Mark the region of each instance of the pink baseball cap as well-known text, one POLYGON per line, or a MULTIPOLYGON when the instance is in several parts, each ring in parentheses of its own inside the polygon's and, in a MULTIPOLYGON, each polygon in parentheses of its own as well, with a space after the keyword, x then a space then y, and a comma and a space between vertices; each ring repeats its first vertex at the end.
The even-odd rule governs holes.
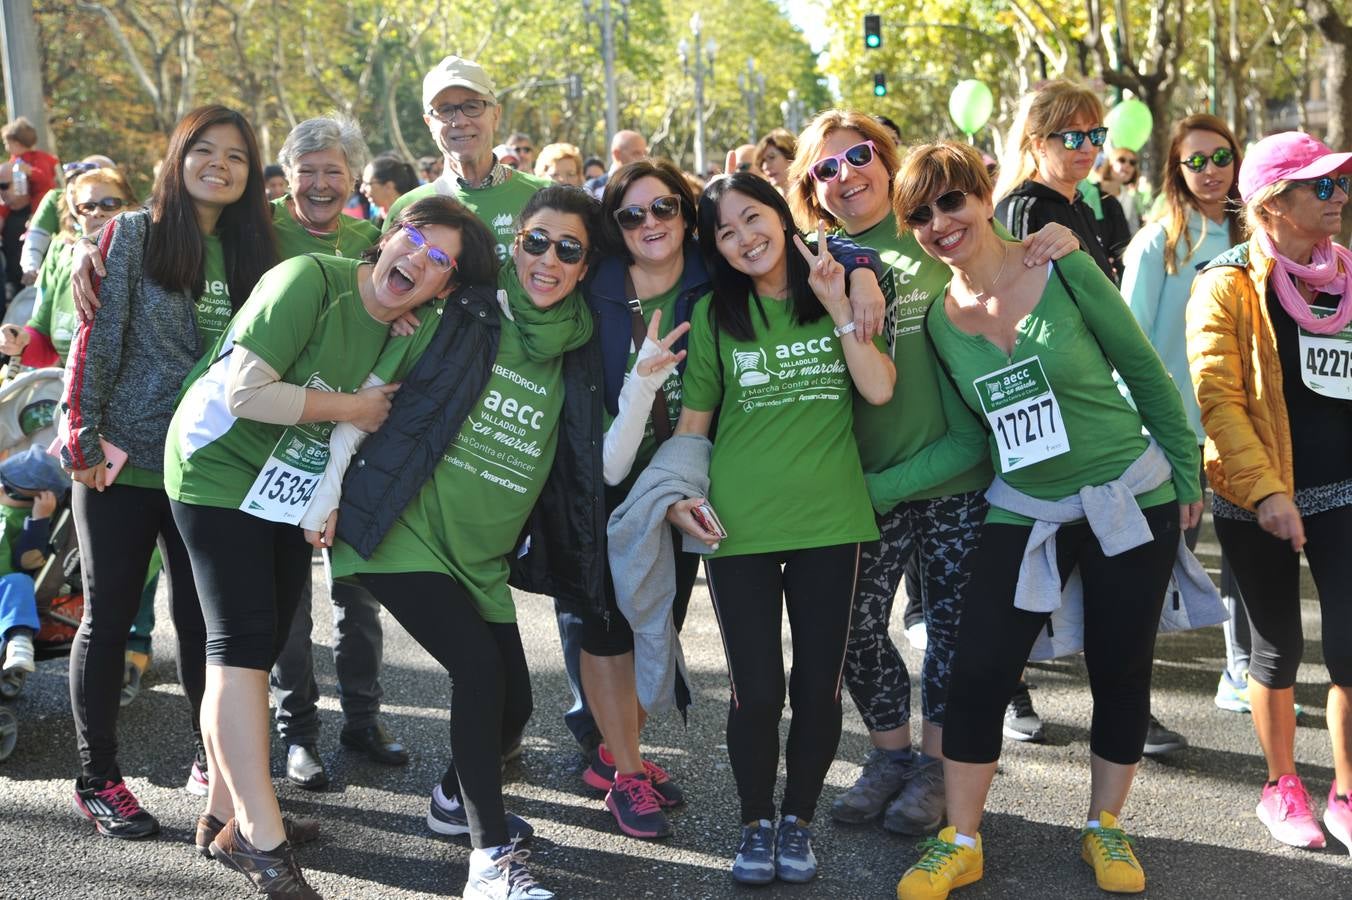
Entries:
POLYGON ((1245 155, 1239 175, 1239 188, 1242 199, 1246 202, 1260 190, 1279 181, 1291 181, 1318 178, 1352 168, 1352 153, 1335 153, 1319 140, 1303 132, 1291 131, 1271 135, 1258 142, 1245 155))

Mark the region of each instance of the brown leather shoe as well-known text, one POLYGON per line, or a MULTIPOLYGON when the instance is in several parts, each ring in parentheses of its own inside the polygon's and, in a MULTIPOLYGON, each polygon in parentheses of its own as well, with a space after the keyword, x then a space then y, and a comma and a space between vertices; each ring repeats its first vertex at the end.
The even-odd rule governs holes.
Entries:
POLYGON ((225 865, 245 875, 261 894, 268 896, 297 898, 301 900, 322 900, 321 895, 307 883, 294 859, 289 843, 284 842, 272 851, 262 851, 248 842, 243 836, 236 819, 232 818, 221 830, 210 845, 210 855, 225 865))
MULTIPOLYGON (((318 820, 307 818, 294 819, 284 815, 283 821, 287 842, 293 846, 313 842, 320 836, 320 826, 318 820)), ((206 858, 211 858, 210 845, 226 824, 210 814, 202 814, 197 821, 195 843, 199 854, 206 858)))

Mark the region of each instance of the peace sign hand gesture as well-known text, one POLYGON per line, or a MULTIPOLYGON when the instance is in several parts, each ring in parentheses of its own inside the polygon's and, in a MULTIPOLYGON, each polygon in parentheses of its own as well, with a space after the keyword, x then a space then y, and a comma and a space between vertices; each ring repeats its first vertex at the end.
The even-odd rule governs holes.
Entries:
POLYGON ((686 357, 686 349, 673 354, 670 347, 690 330, 689 322, 680 323, 663 338, 658 339, 661 317, 661 310, 654 310, 647 332, 645 343, 639 354, 635 371, 639 377, 647 378, 656 372, 668 373, 686 357))
POLYGON ((853 318, 846 292, 845 267, 831 255, 827 246, 825 222, 818 220, 816 252, 809 248, 799 235, 795 234, 793 238, 796 247, 809 266, 809 286, 832 318, 839 323, 853 318))

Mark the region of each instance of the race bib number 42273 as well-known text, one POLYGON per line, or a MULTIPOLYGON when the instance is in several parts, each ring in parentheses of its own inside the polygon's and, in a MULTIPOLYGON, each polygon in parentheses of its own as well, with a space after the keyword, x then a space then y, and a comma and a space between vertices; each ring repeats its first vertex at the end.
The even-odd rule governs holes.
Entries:
POLYGON ((976 378, 974 383, 983 412, 986 416, 998 450, 1001 473, 1007 473, 1064 454, 1071 449, 1057 400, 1038 357, 1035 356, 976 378))

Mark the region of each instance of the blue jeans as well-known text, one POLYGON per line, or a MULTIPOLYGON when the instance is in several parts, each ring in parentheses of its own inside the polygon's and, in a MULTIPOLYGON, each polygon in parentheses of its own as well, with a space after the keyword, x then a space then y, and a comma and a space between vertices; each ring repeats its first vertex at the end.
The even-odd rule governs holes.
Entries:
POLYGON ((11 629, 18 628, 27 629, 35 633, 40 628, 34 590, 34 581, 30 576, 20 573, 12 573, 0 577, 0 650, 2 650, 11 629))

